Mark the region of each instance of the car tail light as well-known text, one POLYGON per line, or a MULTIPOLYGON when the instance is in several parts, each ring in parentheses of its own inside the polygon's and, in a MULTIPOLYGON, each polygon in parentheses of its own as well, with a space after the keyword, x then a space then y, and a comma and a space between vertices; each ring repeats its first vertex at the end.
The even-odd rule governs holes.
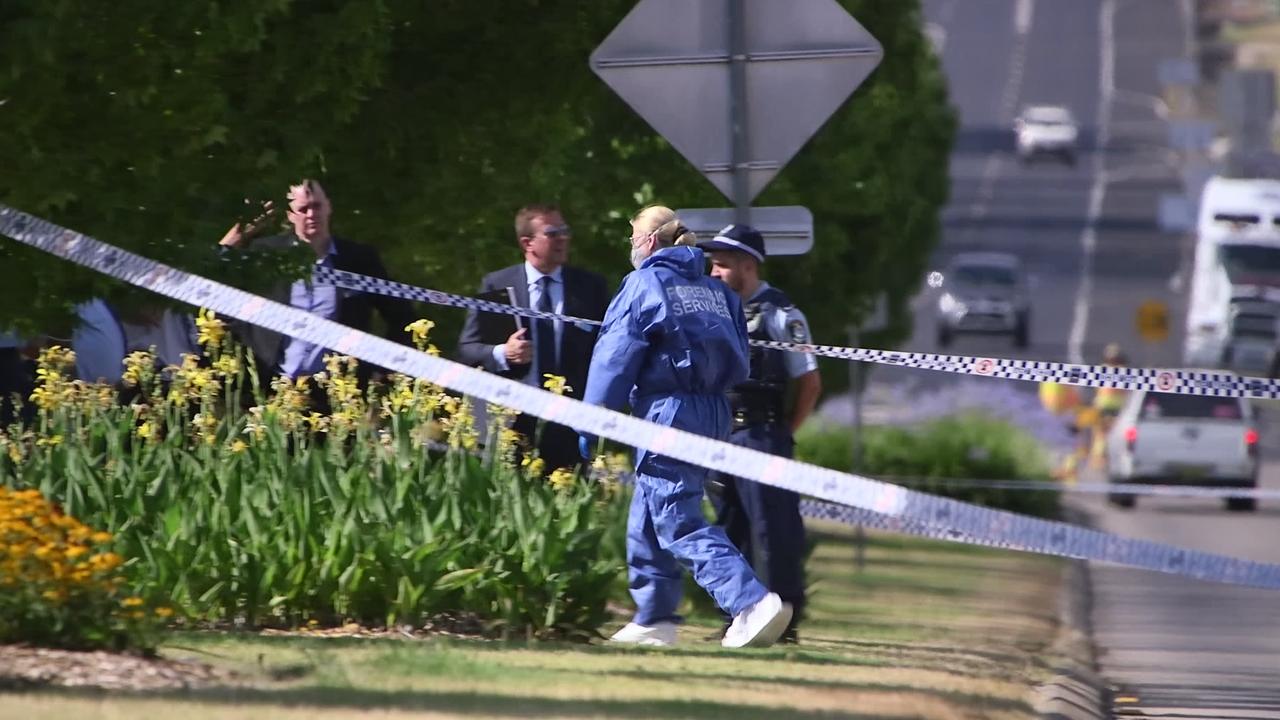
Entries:
POLYGON ((1258 447, 1259 438, 1259 434, 1256 429, 1250 428, 1246 430, 1244 438, 1247 450, 1250 456, 1256 456, 1258 447))
POLYGON ((1125 431, 1124 435, 1126 442, 1127 448, 1131 453, 1135 448, 1138 433, 1136 427, 1130 426, 1125 431))

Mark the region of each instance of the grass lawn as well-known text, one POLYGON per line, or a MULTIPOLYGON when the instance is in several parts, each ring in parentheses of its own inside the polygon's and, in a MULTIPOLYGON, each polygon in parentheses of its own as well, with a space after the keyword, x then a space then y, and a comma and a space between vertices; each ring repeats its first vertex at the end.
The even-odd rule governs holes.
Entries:
POLYGON ((801 627, 801 645, 760 650, 725 650, 708 637, 720 626, 714 617, 696 614, 681 631, 681 645, 672 649, 634 649, 595 644, 506 643, 442 638, 413 640, 182 633, 171 637, 164 656, 194 658, 241 672, 244 684, 177 694, 131 695, 52 690, 0 693, 0 718, 75 720, 141 718, 267 718, 325 720, 344 718, 512 717, 699 718, 1031 718, 1030 689, 1048 674, 1044 654, 1054 634, 1059 565, 1052 559, 886 535, 869 537, 864 571, 856 571, 851 532, 840 526, 810 523, 819 542, 809 566, 813 591, 809 621, 801 627))

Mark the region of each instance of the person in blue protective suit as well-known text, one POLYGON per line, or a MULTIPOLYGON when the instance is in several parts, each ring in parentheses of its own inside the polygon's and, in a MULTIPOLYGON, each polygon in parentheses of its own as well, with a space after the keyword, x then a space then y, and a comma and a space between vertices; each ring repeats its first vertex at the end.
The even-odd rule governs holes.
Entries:
MULTIPOLYGON (((759 578, 794 607, 793 620, 779 641, 785 643, 797 642, 796 626, 805 606, 804 563, 806 549, 805 530, 799 509, 800 498, 796 492, 741 478, 712 474, 710 486, 721 485, 722 491, 715 499, 718 523, 751 563, 759 578)), ((794 454, 794 434, 814 410, 821 392, 821 382, 814 355, 752 346, 749 378, 729 392, 733 426, 729 441, 733 444, 789 458, 794 454), (791 389, 792 401, 788 409, 787 397, 791 389)), ((714 238, 697 244, 710 257, 710 274, 726 283, 743 301, 750 339, 801 343, 811 342, 806 318, 781 291, 760 278, 760 268, 767 256, 762 234, 746 224, 732 224, 721 230, 714 238)))
MULTIPOLYGON (((630 405, 632 414, 662 425, 722 440, 730 433, 731 415, 726 392, 748 377, 748 346, 746 325, 739 299, 723 282, 705 275, 705 255, 695 247, 696 237, 679 223, 671 209, 656 206, 644 209, 632 220, 631 259, 636 271, 628 275, 607 310, 588 375, 584 401, 619 411, 630 405)), ((641 450, 637 452, 634 494, 628 519, 627 542, 629 586, 638 610, 632 621, 610 638, 615 642, 668 646, 675 643, 682 589, 682 567, 690 569, 696 582, 734 619, 721 643, 727 647, 762 646, 774 643, 789 624, 793 608, 759 581, 749 564, 720 527, 707 523, 701 509, 706 469, 657 453, 641 450)), ((583 458, 590 457, 594 438, 582 436, 583 458)))

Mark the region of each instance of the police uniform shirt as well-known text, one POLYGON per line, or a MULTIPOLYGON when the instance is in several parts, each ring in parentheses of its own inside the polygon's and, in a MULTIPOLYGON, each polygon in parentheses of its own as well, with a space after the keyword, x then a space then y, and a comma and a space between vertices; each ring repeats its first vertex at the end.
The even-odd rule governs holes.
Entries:
MULTIPOLYGON (((765 330, 770 340, 806 344, 811 342, 811 335, 807 321, 803 313, 794 306, 776 308, 761 320, 765 325, 765 330)), ((785 361, 789 377, 795 378, 817 369, 816 356, 809 353, 793 352, 784 352, 785 361)), ((763 280, 759 287, 747 303, 753 302, 771 286, 763 280)))

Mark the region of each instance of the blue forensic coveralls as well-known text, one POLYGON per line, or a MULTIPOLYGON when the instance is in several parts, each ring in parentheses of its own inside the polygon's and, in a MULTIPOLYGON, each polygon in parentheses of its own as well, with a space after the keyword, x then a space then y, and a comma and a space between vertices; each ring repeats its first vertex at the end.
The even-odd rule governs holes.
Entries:
MULTIPOLYGON (((630 406, 633 415, 666 426, 722 440, 727 439, 732 422, 726 392, 749 377, 748 334, 739 298, 722 282, 706 275, 704 253, 695 247, 679 246, 659 249, 623 281, 621 289, 608 308, 591 364, 583 401, 617 410, 630 406)), ((682 566, 692 571, 695 580, 732 617, 764 598, 768 591, 720 527, 707 523, 701 506, 707 469, 642 449, 637 453, 635 489, 628 519, 627 540, 629 587, 638 609, 633 621, 642 625, 681 621, 676 611, 682 595, 682 566)))

